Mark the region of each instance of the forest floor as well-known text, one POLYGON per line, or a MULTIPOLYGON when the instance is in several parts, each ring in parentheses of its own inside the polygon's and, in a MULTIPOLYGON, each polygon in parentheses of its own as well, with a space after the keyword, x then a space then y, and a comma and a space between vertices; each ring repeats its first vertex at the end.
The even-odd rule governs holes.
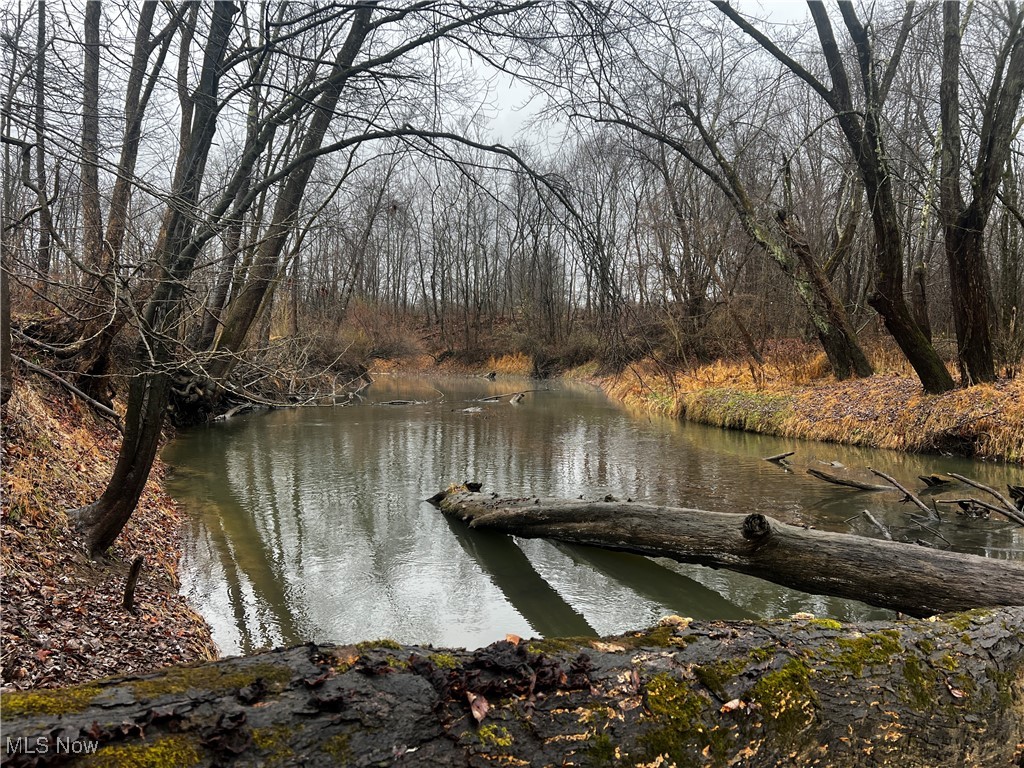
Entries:
POLYGON ((161 487, 166 468, 158 460, 137 511, 103 562, 90 561, 65 512, 96 499, 111 475, 121 438, 112 426, 95 418, 88 408, 34 376, 19 379, 13 397, 4 409, 2 452, 3 473, 0 563, 2 567, 2 677, 4 689, 62 686, 106 676, 148 672, 159 667, 211 659, 217 655, 207 624, 176 591, 182 514, 161 487), (128 613, 122 604, 128 566, 138 554, 146 558, 135 594, 136 614, 128 613))

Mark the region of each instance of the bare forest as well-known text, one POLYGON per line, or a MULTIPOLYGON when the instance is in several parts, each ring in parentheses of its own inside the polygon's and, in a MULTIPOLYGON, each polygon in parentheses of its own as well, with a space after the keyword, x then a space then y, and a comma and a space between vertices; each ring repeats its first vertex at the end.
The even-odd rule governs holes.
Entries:
POLYGON ((781 19, 724 3, 564 3, 526 0, 518 3, 294 4, 21 3, 3 9, 3 360, 5 401, 18 371, 45 367, 111 419, 114 394, 126 400, 123 457, 108 494, 81 512, 94 551, 105 549, 138 499, 168 406, 179 422, 195 424, 224 409, 225 397, 254 398, 268 379, 296 400, 322 387, 324 373, 357 373, 368 359, 419 354, 480 360, 504 352, 530 355, 538 372, 595 359, 614 370, 644 357, 675 368, 724 357, 762 364, 767 349, 790 338, 815 343, 836 379, 873 375, 865 344, 890 347, 930 394, 1016 375, 1024 349, 1021 94, 1024 87, 1024 9, 1015 3, 809 4, 806 14, 781 19), (498 136, 494 120, 521 107, 530 120, 514 136, 498 136))

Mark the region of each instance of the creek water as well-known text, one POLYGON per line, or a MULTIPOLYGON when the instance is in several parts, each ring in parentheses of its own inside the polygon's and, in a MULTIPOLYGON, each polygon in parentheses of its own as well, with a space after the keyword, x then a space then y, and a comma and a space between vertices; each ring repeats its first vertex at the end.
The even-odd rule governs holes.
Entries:
POLYGON ((875 480, 865 468, 875 467, 918 489, 917 475, 954 471, 996 487, 1024 481, 1021 468, 940 456, 913 455, 754 435, 631 413, 590 387, 565 382, 381 376, 369 389, 367 401, 351 407, 300 408, 248 415, 181 433, 163 453, 173 468, 167 487, 189 512, 181 568, 182 590, 208 621, 224 655, 310 640, 342 643, 387 637, 401 642, 476 647, 513 633, 522 636, 602 635, 650 625, 666 614, 712 619, 785 616, 800 611, 843 620, 882 618, 890 613, 852 601, 802 594, 741 574, 470 529, 447 518, 423 500, 450 483, 476 479, 488 491, 510 496, 615 497, 739 513, 762 512, 792 523, 878 537, 864 510, 892 529, 894 537, 997 558, 1024 559, 1024 531, 1003 521, 962 518, 946 507, 942 522, 917 523, 898 493, 861 492, 824 483, 805 473, 809 466, 875 480), (792 449, 792 472, 762 459, 792 449), (508 394, 538 388, 512 406, 508 394), (476 402, 491 395, 507 395, 497 403, 476 402), (417 401, 406 405, 381 405, 392 400, 417 401), (847 468, 828 470, 833 461, 847 468))

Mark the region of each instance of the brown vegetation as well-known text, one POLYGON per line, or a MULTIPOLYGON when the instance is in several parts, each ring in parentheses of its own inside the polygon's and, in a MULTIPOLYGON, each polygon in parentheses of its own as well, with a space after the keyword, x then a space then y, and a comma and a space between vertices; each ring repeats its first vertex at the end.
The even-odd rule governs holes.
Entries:
POLYGON ((4 685, 20 688, 61 686, 113 674, 131 674, 163 666, 211 659, 217 655, 205 622, 177 595, 180 512, 160 486, 167 469, 157 462, 135 515, 103 561, 89 561, 78 536, 70 527, 66 511, 90 501, 109 479, 120 438, 111 426, 94 418, 86 407, 45 383, 24 379, 5 408, 3 441, 2 596, 4 617, 2 643, 4 685), (136 615, 122 609, 125 576, 133 557, 144 555, 146 564, 135 595, 136 615))

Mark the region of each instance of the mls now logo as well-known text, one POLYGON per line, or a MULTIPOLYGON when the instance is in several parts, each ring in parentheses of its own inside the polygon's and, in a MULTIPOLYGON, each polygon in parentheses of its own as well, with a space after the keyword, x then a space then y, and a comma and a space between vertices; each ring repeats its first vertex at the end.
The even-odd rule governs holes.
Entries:
POLYGON ((37 737, 18 737, 13 739, 8 736, 5 741, 5 754, 43 755, 50 753, 72 755, 82 755, 96 753, 100 742, 93 740, 82 740, 58 737, 54 740, 47 736, 37 737))

